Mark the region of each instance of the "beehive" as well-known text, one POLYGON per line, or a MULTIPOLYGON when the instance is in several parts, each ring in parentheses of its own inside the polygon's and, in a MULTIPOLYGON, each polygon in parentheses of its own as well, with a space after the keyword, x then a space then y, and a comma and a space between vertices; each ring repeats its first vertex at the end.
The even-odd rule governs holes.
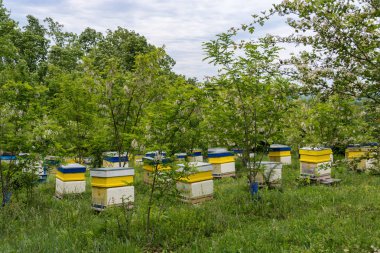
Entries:
POLYGON ((34 166, 36 170, 36 174, 37 174, 39 178, 39 182, 46 182, 47 178, 47 171, 46 166, 44 166, 43 167, 42 162, 37 162, 34 166))
POLYGON ((166 157, 166 152, 152 151, 148 152, 145 154, 145 157, 149 157, 154 158, 159 155, 162 157, 166 157))
POLYGON ((213 173, 212 173, 214 178, 227 177, 231 177, 235 176, 235 158, 233 153, 228 151, 217 151, 212 153, 208 153, 208 162, 212 164, 213 169, 213 173))
POLYGON ((307 176, 315 178, 324 177, 331 177, 332 150, 329 148, 311 148, 305 147, 307 148, 301 148, 299 152, 300 156, 300 172, 301 176, 307 176))
POLYGON ((243 149, 235 148, 236 149, 232 149, 236 157, 241 157, 243 154, 243 149))
POLYGON ((97 210, 102 210, 107 207, 116 205, 120 205, 124 203, 131 207, 134 201, 134 188, 133 184, 134 178, 134 168, 118 167, 120 168, 97 168, 90 171, 91 178, 92 194, 92 207, 97 210))
POLYGON ((347 148, 345 152, 345 159, 348 161, 357 161, 358 163, 358 169, 360 170, 364 170, 369 169, 374 166, 375 162, 376 162, 374 157, 375 155, 375 146, 365 145, 352 145, 348 147, 347 148))
POLYGON ((138 154, 134 156, 135 165, 141 165, 143 162, 143 155, 139 154, 138 154))
POLYGON ((181 161, 182 161, 186 160, 187 154, 185 153, 177 153, 175 154, 176 160, 181 161))
POLYGON ((61 197, 66 194, 81 193, 85 191, 85 184, 86 186, 85 177, 86 167, 76 163, 72 163, 74 164, 62 165, 57 169, 56 178, 56 196, 61 197))
POLYGON ((128 154, 126 153, 120 154, 120 158, 118 152, 107 152, 105 153, 104 154, 103 163, 103 167, 109 168, 110 167, 118 168, 119 167, 128 167, 129 163, 128 165, 129 158, 128 160, 128 154))
POLYGON ((10 163, 11 161, 15 161, 17 159, 15 155, 4 155, 4 154, 0 156, 0 160, 1 162, 10 163))
POLYGON ((259 185, 263 185, 267 183, 271 186, 279 186, 281 185, 282 173, 282 163, 278 162, 272 162, 262 161, 260 164, 260 168, 259 168, 255 178, 259 185))
POLYGON ((274 144, 270 146, 269 151, 269 160, 273 162, 279 162, 283 164, 291 164, 291 149, 289 146, 277 144, 274 144))
POLYGON ((203 159, 202 150, 198 149, 197 149, 192 150, 188 155, 188 161, 191 162, 203 162, 203 159))
MULTIPOLYGON (((188 165, 191 169, 186 176, 181 177, 176 184, 177 188, 180 192, 181 198, 182 201, 190 203, 198 203, 213 198, 213 186, 212 165, 208 163, 198 162, 189 162, 188 165)), ((180 165, 180 172, 184 170, 184 165, 180 165)))
POLYGON ((154 173, 157 166, 158 174, 162 171, 172 170, 169 164, 172 161, 168 158, 163 158, 159 159, 150 157, 144 157, 143 160, 143 168, 144 170, 143 175, 143 179, 145 183, 150 184, 152 183, 154 173))

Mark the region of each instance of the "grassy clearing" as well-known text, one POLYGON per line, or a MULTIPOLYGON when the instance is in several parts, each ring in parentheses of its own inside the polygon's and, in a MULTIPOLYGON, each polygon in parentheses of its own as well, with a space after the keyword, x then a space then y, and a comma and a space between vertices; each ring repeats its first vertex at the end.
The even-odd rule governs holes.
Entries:
POLYGON ((368 175, 334 171, 344 181, 336 187, 316 186, 298 186, 295 179, 299 173, 295 165, 284 168, 283 173, 284 186, 282 190, 261 190, 261 199, 255 202, 251 201, 244 178, 219 180, 215 182, 215 200, 194 207, 180 202, 168 203, 168 210, 161 216, 156 209, 153 215, 153 221, 155 225, 155 239, 150 245, 146 245, 145 216, 148 188, 142 182, 142 173, 136 173, 136 198, 133 213, 125 213, 122 208, 113 208, 99 214, 93 211, 90 206, 91 199, 90 186, 85 194, 77 196, 71 196, 61 200, 54 199, 54 178, 50 177, 48 183, 41 185, 36 189, 32 200, 26 200, 25 195, 21 194, 14 199, 11 205, 0 211, 0 252, 130 252, 153 251, 206 252, 373 252, 373 247, 380 248, 380 178, 368 175))

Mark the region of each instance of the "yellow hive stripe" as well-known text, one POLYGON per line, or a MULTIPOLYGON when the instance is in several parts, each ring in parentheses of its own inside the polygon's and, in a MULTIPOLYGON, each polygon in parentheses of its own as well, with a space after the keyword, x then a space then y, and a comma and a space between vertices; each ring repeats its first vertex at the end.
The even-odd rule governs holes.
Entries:
POLYGON ((349 158, 359 158, 365 156, 366 156, 367 152, 361 151, 346 151, 346 157, 349 158))
POLYGON ((203 181, 213 179, 212 172, 213 171, 207 171, 205 172, 201 172, 189 175, 188 177, 181 177, 179 181, 190 183, 203 181))
POLYGON ((326 162, 331 161, 331 159, 330 155, 314 156, 316 155, 301 155, 300 161, 303 162, 318 163, 322 162, 326 162))
POLYGON ((270 151, 269 154, 269 156, 276 157, 291 156, 291 151, 270 151))
POLYGON ((91 185, 94 187, 103 187, 107 188, 114 187, 125 186, 133 183, 133 176, 123 176, 121 177, 112 177, 108 178, 92 177, 92 180, 91 185))
POLYGON ((299 152, 300 155, 302 155, 317 156, 328 155, 332 154, 332 150, 331 149, 317 150, 308 150, 300 149, 299 152))
POLYGON ((85 173, 63 173, 59 171, 57 171, 56 174, 56 178, 60 179, 62 181, 84 181, 85 179, 85 173))
MULTIPOLYGON (((147 171, 153 172, 155 168, 155 166, 151 165, 149 165, 145 164, 144 166, 143 164, 143 169, 147 171)), ((171 167, 169 166, 162 166, 161 163, 158 167, 158 170, 161 171, 167 170, 171 170, 171 167)))
POLYGON ((212 158, 208 158, 208 162, 212 164, 219 164, 233 162, 235 161, 235 157, 233 156, 229 156, 227 157, 222 157, 212 158))

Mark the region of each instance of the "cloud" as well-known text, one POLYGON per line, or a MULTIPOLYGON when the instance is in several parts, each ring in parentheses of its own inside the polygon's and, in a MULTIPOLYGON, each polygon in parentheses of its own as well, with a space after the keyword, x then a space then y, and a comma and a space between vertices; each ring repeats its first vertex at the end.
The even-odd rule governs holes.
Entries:
MULTIPOLYGON (((108 28, 112 30, 119 26, 135 31, 147 37, 149 43, 159 46, 165 45, 167 51, 177 62, 174 70, 189 77, 196 77, 201 80, 205 76, 216 75, 216 68, 202 61, 204 54, 201 43, 213 39, 216 34, 225 31, 231 27, 250 22, 252 14, 270 8, 273 3, 279 3, 281 0, 269 0, 265 1, 257 0, 222 0, 218 1, 204 0, 141 0, 137 1, 127 0, 60 0, 56 1, 40 0, 22 0, 16 1, 4 0, 5 7, 11 10, 11 17, 23 24, 25 23, 25 16, 30 14, 39 18, 51 17, 65 26, 68 31, 79 33, 87 27, 91 27, 104 33, 108 28)), ((273 31, 278 31, 282 32, 285 28, 284 22, 275 19, 268 26, 266 33, 273 31)))

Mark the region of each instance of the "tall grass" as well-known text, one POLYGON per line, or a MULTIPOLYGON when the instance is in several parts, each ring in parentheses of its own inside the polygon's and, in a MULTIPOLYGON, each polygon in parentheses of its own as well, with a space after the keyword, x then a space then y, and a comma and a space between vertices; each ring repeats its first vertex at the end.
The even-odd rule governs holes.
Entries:
POLYGON ((177 202, 166 204, 166 209, 162 214, 155 208, 152 219, 155 230, 155 240, 147 246, 147 236, 145 230, 145 224, 148 187, 142 183, 142 173, 137 169, 135 188, 136 198, 133 213, 125 212, 123 208, 110 208, 103 212, 97 213, 91 209, 91 196, 89 184, 86 193, 76 196, 68 196, 61 200, 54 199, 54 178, 50 177, 48 182, 35 189, 32 200, 28 200, 25 194, 21 194, 8 206, 0 210, 0 252, 130 252, 153 251, 202 252, 370 252, 380 247, 380 178, 364 174, 348 173, 341 169, 335 171, 336 176, 344 180, 338 186, 330 187, 317 185, 307 186, 299 186, 296 182, 298 167, 296 161, 293 165, 285 167, 283 171, 283 188, 279 190, 260 190, 260 200, 252 201, 249 195, 246 178, 216 180, 214 200, 194 206, 177 202))

